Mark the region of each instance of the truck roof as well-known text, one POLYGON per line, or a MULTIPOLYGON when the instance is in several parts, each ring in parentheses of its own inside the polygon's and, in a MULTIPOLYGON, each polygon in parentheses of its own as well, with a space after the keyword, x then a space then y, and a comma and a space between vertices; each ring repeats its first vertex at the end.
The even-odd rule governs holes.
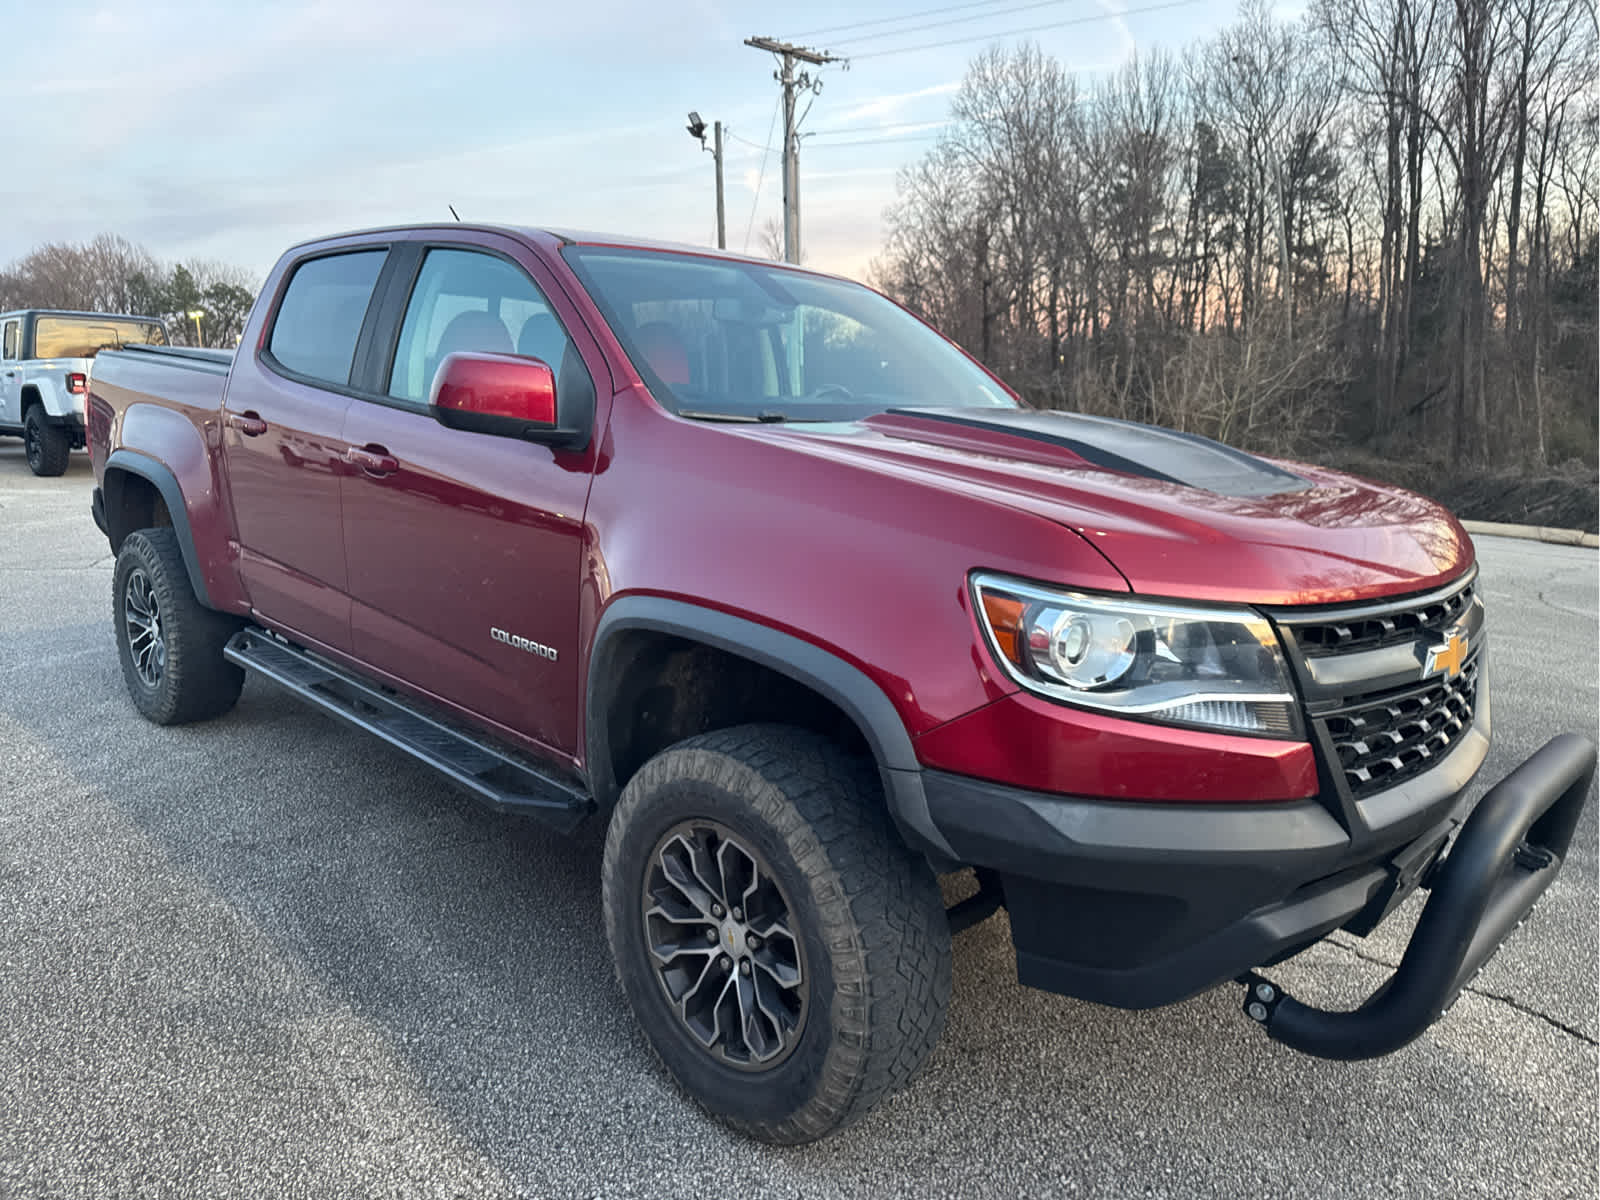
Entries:
POLYGON ((826 277, 843 278, 814 268, 779 262, 760 256, 700 245, 629 235, 543 226, 530 226, 477 222, 429 222, 366 228, 330 234, 302 241, 289 248, 294 249, 353 237, 374 237, 393 233, 423 231, 470 231, 497 234, 533 241, 553 242, 566 245, 603 245, 679 254, 686 253, 752 263, 770 267, 775 266, 826 277))

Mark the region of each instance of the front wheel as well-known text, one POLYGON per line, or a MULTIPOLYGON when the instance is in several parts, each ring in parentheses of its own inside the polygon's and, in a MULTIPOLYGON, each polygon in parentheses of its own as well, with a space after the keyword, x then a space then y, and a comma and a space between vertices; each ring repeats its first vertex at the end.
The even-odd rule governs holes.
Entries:
POLYGON ((36 402, 28 411, 24 424, 25 457, 30 469, 36 476, 49 477, 62 475, 68 466, 71 446, 66 430, 47 421, 42 407, 36 402))
POLYGON ((603 865, 603 907, 619 981, 653 1048, 682 1087, 708 1110, 761 1140, 789 1144, 813 1141, 857 1119, 922 1066, 942 1031, 950 992, 950 943, 946 915, 931 869, 892 830, 872 765, 848 757, 823 738, 789 727, 751 725, 694 737, 655 756, 629 782, 610 821, 603 865))

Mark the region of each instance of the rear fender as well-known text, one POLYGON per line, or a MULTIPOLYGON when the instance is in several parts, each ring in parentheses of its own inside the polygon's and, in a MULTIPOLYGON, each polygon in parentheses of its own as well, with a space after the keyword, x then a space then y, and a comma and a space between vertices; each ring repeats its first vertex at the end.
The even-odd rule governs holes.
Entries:
POLYGON ((139 511, 127 482, 134 476, 152 485, 160 496, 178 538, 194 592, 203 604, 226 612, 249 612, 230 546, 230 523, 213 470, 213 459, 199 431, 184 415, 149 404, 132 404, 121 414, 116 446, 107 459, 102 484, 108 536, 114 551, 135 527, 139 511))

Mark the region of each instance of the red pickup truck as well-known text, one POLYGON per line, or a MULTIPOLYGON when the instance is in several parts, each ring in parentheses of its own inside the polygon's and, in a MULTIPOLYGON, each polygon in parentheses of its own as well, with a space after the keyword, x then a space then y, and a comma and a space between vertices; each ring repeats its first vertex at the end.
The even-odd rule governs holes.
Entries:
POLYGON ((853 1120, 916 1072, 940 1036, 950 989, 951 934, 1006 907, 1022 983, 1114 1006, 1161 1006, 1237 980, 1248 1017, 1280 1042, 1326 1058, 1371 1058, 1406 1045, 1439 1016, 1555 877, 1591 785, 1595 745, 1562 734, 1471 806, 1466 788, 1488 751, 1485 618, 1471 542, 1448 512, 1402 491, 1139 424, 1034 409, 927 324, 865 286, 813 272, 704 250, 574 233, 450 225, 365 231, 293 247, 270 275, 235 354, 134 346, 96 358, 87 406, 96 520, 116 553, 113 618, 125 681, 138 710, 160 725, 219 716, 236 702, 246 669, 392 744, 489 803, 567 828, 604 820, 603 913, 619 981, 649 1041, 690 1096, 758 1138, 805 1142, 853 1120), (1432 890, 1399 971, 1358 1011, 1332 1013, 1292 998, 1261 972, 1339 929, 1365 935, 1417 887, 1432 890), (935 877, 965 869, 977 890, 947 910, 935 877))

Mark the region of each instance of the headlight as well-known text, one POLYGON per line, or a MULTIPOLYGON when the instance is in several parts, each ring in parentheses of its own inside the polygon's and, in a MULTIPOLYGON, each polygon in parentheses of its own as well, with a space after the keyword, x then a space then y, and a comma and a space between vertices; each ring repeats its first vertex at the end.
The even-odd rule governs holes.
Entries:
POLYGON ((1026 689, 1065 703, 1147 721, 1280 738, 1304 739, 1304 732, 1278 639, 1268 622, 1250 609, 1186 606, 1050 590, 1001 576, 977 575, 971 580, 977 609, 994 653, 1010 676, 1026 689))

